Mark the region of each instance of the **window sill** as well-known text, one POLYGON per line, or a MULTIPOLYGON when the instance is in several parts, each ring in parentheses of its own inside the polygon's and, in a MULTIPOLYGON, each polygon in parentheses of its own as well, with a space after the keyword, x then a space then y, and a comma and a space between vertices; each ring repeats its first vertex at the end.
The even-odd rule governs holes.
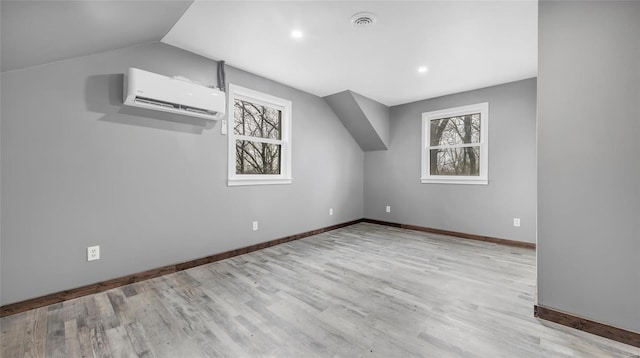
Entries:
POLYGON ((228 186, 240 186, 261 185, 275 185, 292 184, 292 179, 288 179, 228 179, 228 186))
POLYGON ((422 178, 421 181, 422 184, 461 184, 484 185, 488 185, 488 180, 479 178, 469 179, 456 178, 448 179, 440 178, 442 179, 426 178, 422 178))

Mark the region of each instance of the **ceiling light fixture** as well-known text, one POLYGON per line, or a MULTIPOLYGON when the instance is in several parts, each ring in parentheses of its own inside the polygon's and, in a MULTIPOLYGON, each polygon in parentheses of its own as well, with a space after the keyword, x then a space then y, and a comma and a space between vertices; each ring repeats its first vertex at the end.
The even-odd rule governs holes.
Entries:
POLYGON ((418 73, 426 73, 428 70, 429 69, 425 66, 421 66, 417 69, 418 73))
POLYGON ((294 39, 299 39, 303 37, 303 35, 302 31, 298 30, 293 30, 291 33, 291 37, 296 38, 294 39))
POLYGON ((350 21, 353 27, 357 28, 361 28, 370 27, 376 23, 377 19, 377 18, 375 14, 367 12, 359 12, 361 13, 357 13, 352 16, 350 21))

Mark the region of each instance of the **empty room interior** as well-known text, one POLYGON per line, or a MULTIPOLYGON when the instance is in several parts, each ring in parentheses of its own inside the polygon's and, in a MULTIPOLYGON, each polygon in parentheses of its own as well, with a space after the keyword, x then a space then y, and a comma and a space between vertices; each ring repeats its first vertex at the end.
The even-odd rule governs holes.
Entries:
POLYGON ((0 1, 0 170, 0 311, 1 357, 640 357, 640 140, 640 1, 0 1))

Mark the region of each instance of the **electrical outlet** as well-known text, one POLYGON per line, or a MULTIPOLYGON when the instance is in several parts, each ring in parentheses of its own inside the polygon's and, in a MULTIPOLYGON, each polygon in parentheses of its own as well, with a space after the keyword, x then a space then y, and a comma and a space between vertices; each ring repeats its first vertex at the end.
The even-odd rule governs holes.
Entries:
POLYGON ((329 214, 330 216, 333 215, 333 210, 331 207, 329 210, 329 214))
POLYGON ((386 212, 389 213, 390 213, 391 209, 391 207, 387 205, 386 208, 386 212))
POLYGON ((520 227, 521 225, 520 218, 514 218, 513 221, 513 226, 516 227, 520 227))
POLYGON ((100 246, 92 246, 87 248, 87 261, 92 261, 100 259, 100 246))
POLYGON ((258 223, 259 222, 255 221, 254 220, 253 225, 252 227, 254 231, 257 231, 258 229, 258 223))

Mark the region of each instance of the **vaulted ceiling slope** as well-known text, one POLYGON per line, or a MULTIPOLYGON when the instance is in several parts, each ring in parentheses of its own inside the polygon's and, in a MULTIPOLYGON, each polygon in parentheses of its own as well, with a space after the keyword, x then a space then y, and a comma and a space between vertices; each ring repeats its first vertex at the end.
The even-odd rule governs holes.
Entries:
POLYGON ((537 0, 499 1, 221 1, 210 0, 184 1, 89 1, 2 1, 0 5, 1 21, 1 71, 9 71, 157 40, 217 60, 224 60, 230 65, 323 97, 350 90, 388 106, 534 77, 537 73, 537 0), (371 12, 375 20, 374 26, 355 28, 349 20, 357 12, 371 12), (290 33, 297 29, 301 37, 293 38, 290 33), (418 73, 418 67, 424 67, 426 71, 418 73))
POLYGON ((194 0, 186 1, 9 1, 1 0, 0 5, 0 45, 0 70, 4 72, 57 61, 159 40, 166 34, 184 13, 194 0))
POLYGON ((386 150, 389 146, 389 107, 353 92, 348 90, 331 95, 324 98, 362 149, 366 151, 386 150))

